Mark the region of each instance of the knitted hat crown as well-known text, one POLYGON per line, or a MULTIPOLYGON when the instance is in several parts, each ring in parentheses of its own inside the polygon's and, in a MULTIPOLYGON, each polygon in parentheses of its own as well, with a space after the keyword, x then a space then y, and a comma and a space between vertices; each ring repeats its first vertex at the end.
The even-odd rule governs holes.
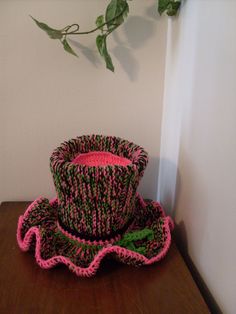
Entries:
POLYGON ((96 135, 88 135, 75 138, 60 145, 52 154, 50 160, 50 166, 58 198, 58 220, 61 226, 71 233, 83 238, 93 240, 108 240, 112 238, 126 230, 133 218, 135 197, 138 184, 145 170, 148 160, 147 154, 143 148, 132 143, 117 137, 96 135))

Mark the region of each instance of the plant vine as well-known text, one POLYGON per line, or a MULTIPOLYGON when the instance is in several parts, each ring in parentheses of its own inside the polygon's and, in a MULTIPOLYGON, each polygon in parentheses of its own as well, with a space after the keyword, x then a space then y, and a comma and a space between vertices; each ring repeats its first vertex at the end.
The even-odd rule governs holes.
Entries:
MULTIPOLYGON (((99 53, 104 60, 107 68, 113 72, 114 72, 114 66, 110 55, 107 48, 107 39, 110 34, 123 24, 129 13, 129 6, 128 2, 132 0, 110 0, 104 15, 98 16, 95 22, 96 27, 88 31, 80 31, 80 25, 76 23, 67 26, 61 29, 55 29, 49 26, 45 23, 41 22, 37 20, 31 16, 31 17, 39 28, 46 32, 48 36, 52 39, 56 39, 60 41, 65 51, 73 55, 78 57, 78 56, 69 44, 67 40, 68 36, 81 35, 87 35, 95 32, 99 32, 96 38, 96 45, 99 53)), ((181 0, 157 0, 157 9, 160 15, 165 13, 169 16, 174 16, 178 13, 181 4, 181 0)))

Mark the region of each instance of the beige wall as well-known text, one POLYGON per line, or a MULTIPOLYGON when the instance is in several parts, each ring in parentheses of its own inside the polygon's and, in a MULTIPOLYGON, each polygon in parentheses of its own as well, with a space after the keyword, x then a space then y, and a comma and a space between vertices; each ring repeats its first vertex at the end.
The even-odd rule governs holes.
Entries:
POLYGON ((141 191, 145 197, 155 198, 157 187, 158 160, 160 145, 160 131, 162 108, 163 81, 166 40, 166 19, 158 19, 155 8, 155 0, 137 0, 129 3, 131 14, 127 22, 109 42, 116 69, 115 75, 106 70, 96 51, 94 36, 75 38, 74 49, 79 53, 79 60, 65 53, 58 42, 51 40, 33 24, 28 14, 59 28, 73 22, 80 21, 81 29, 86 30, 94 25, 95 18, 105 10, 108 1, 88 0, 39 1, 33 0, 0 0, 0 38, 1 42, 0 59, 0 173, 0 200, 30 200, 40 195, 51 197, 54 193, 49 167, 49 157, 52 150, 63 141, 81 134, 94 133, 110 134, 126 138, 144 146, 149 153, 151 158, 141 186, 141 191))
POLYGON ((235 293, 236 289, 236 273, 235 262, 236 258, 235 243, 236 233, 235 229, 236 221, 236 127, 235 119, 236 115, 236 37, 235 33, 236 25, 235 13, 236 9, 236 1, 204 0, 187 0, 185 4, 179 18, 169 22, 168 33, 167 59, 162 140, 162 161, 160 167, 160 181, 159 198, 169 208, 176 220, 176 228, 180 235, 182 245, 188 253, 223 313, 235 314, 236 309, 235 293))

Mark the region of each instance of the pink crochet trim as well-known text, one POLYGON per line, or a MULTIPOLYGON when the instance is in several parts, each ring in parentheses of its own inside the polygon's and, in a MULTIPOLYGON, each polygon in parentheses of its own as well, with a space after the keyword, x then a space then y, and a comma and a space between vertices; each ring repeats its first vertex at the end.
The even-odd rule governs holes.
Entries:
POLYGON ((113 154, 109 152, 101 151, 94 151, 92 152, 86 153, 82 153, 76 156, 72 161, 72 163, 81 165, 92 166, 100 166, 115 165, 126 166, 132 163, 129 159, 113 154))
MULTIPOLYGON (((41 257, 41 240, 40 231, 38 227, 31 227, 22 240, 21 234, 21 230, 24 220, 30 211, 33 207, 41 198, 38 198, 31 204, 23 215, 19 217, 17 231, 17 241, 22 251, 26 251, 29 250, 31 242, 35 235, 36 240, 35 249, 35 257, 38 264, 41 268, 45 269, 49 269, 60 263, 67 265, 76 275, 84 277, 90 277, 94 275, 98 269, 101 262, 104 257, 109 254, 113 253, 117 254, 118 257, 127 259, 127 261, 134 259, 145 265, 149 265, 162 259, 166 254, 170 246, 171 242, 171 231, 174 225, 172 220, 169 216, 164 218, 164 227, 166 230, 166 240, 163 248, 161 252, 157 255, 149 259, 144 256, 140 254, 119 246, 115 245, 107 247, 102 248, 95 257, 88 267, 84 268, 77 266, 73 263, 67 258, 63 256, 58 255, 46 260, 41 257)), ((55 203, 55 198, 54 200, 49 203, 55 203)))

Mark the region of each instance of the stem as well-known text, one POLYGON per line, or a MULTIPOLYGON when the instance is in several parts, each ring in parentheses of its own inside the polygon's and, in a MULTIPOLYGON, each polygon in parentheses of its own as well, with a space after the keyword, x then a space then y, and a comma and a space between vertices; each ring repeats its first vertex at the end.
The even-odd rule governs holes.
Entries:
MULTIPOLYGON (((68 32, 62 33, 62 35, 78 35, 89 34, 94 32, 101 28, 103 26, 99 26, 101 27, 98 27, 90 31, 80 32, 70 32, 66 33, 68 32)), ((106 25, 105 23, 104 25, 106 25)))
POLYGON ((67 34, 69 34, 68 31, 70 29, 73 27, 75 27, 77 28, 70 32, 72 32, 73 33, 78 31, 79 29, 79 25, 74 23, 74 24, 68 26, 64 29, 62 30, 65 30, 67 34))
MULTIPOLYGON (((127 5, 120 13, 110 20, 100 25, 100 26, 93 29, 89 31, 79 32, 74 31, 70 32, 65 32, 61 34, 63 35, 80 35, 89 34, 94 32, 100 29, 104 26, 120 17, 120 15, 121 17, 127 8, 127 5)), ((73 24, 67 29, 71 28, 71 26, 77 25, 79 24, 73 24)), ((116 29, 120 24, 115 27, 116 29)), ((112 32, 114 30, 113 28, 112 32)))

